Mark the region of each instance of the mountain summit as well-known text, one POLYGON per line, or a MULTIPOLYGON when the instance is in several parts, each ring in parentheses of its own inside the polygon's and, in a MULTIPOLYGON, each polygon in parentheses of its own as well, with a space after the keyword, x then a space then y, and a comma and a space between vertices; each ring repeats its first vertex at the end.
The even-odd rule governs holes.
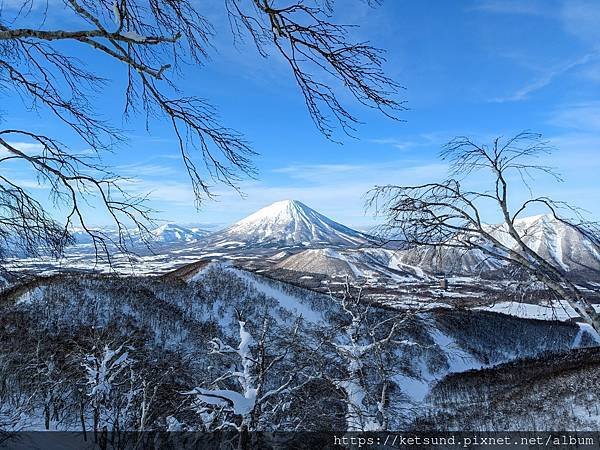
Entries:
POLYGON ((225 229, 213 235, 210 240, 217 245, 226 247, 244 245, 272 247, 273 246, 301 246, 305 247, 318 246, 357 246, 369 243, 368 236, 336 222, 319 213, 301 202, 294 200, 285 200, 276 202, 263 208, 225 229))
POLYGON ((197 228, 191 228, 172 223, 166 223, 151 231, 154 241, 158 243, 194 242, 199 240, 208 235, 210 232, 197 228))
MULTIPOLYGON (((565 272, 573 272, 581 275, 590 274, 597 274, 600 269, 600 256, 595 245, 584 235, 575 228, 561 222, 550 215, 538 215, 517 219, 514 224, 516 229, 525 244, 554 266, 565 272)), ((461 273, 478 273, 499 270, 506 266, 506 262, 500 259, 492 258, 478 250, 464 251, 450 247, 438 249, 416 247, 400 253, 400 258, 403 263, 419 267, 430 272, 461 273)), ((489 232, 494 238, 513 250, 520 252, 520 247, 517 243, 509 234, 505 223, 496 225, 485 225, 489 232)))
MULTIPOLYGON (((515 221, 515 227, 521 236, 526 245, 535 251, 543 258, 566 272, 573 271, 585 272, 590 271, 597 273, 600 269, 600 254, 598 254, 597 248, 588 238, 575 228, 556 219, 550 214, 522 218, 515 221)), ((495 237, 519 252, 518 244, 509 236, 505 226, 501 226, 495 233, 495 237)))

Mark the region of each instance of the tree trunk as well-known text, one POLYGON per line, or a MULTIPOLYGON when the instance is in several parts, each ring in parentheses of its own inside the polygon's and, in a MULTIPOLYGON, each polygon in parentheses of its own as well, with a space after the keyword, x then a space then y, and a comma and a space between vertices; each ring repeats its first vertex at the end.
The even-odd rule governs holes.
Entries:
POLYGON ((84 403, 82 399, 80 406, 80 420, 82 428, 84 439, 84 441, 87 441, 87 434, 85 421, 84 412, 84 403))
POLYGON ((99 446, 101 450, 107 450, 108 444, 108 431, 106 426, 104 426, 101 432, 99 442, 99 446))
POLYGON ((98 435, 99 415, 99 411, 97 407, 94 407, 93 417, 93 421, 94 441, 98 443, 98 435))
POLYGON ((48 404, 45 404, 44 407, 44 420, 45 430, 47 430, 47 432, 50 428, 50 408, 48 404))
POLYGON ((238 449, 241 450, 247 450, 249 447, 249 435, 248 428, 246 424, 242 424, 241 429, 240 427, 240 432, 238 444, 238 449))

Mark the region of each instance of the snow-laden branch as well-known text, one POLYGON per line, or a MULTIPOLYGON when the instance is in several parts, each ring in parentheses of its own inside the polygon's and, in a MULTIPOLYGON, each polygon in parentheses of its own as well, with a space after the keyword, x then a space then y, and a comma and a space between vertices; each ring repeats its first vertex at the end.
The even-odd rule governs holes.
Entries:
POLYGON ((120 374, 129 367, 132 361, 129 357, 129 353, 123 344, 113 351, 107 344, 100 355, 86 355, 82 364, 87 374, 87 384, 91 387, 88 396, 101 400, 110 395, 113 385, 120 374))
POLYGON ((242 370, 236 371, 231 371, 217 380, 221 381, 235 376, 239 390, 197 387, 185 394, 194 395, 202 410, 202 405, 225 407, 234 415, 240 418, 241 422, 238 429, 244 426, 249 427, 251 420, 251 414, 256 406, 259 387, 255 372, 256 360, 252 352, 252 347, 255 342, 252 336, 246 329, 244 321, 238 320, 239 345, 236 349, 226 344, 217 338, 211 340, 212 349, 210 354, 233 354, 237 355, 242 370))
POLYGON ((382 356, 392 344, 409 346, 418 345, 409 339, 394 341, 400 330, 401 326, 408 318, 407 314, 378 319, 376 311, 363 301, 361 286, 354 295, 351 291, 351 287, 348 279, 346 279, 345 290, 341 299, 337 299, 330 294, 332 299, 338 302, 349 320, 338 335, 333 337, 329 343, 345 368, 345 377, 331 380, 333 384, 343 392, 346 404, 346 424, 349 431, 367 431, 386 430, 388 421, 387 414, 387 391, 392 382, 382 361, 382 356), (379 394, 373 395, 373 388, 377 385, 381 386, 379 394), (368 373, 376 377, 376 382, 369 378, 368 373))
POLYGON ((214 380, 209 387, 197 387, 185 393, 194 396, 196 413, 202 417, 206 418, 205 425, 214 430, 233 426, 239 431, 249 431, 256 430, 260 423, 260 416, 268 409, 273 412, 273 401, 277 405, 278 399, 295 391, 297 387, 294 382, 298 376, 298 372, 282 373, 275 372, 275 368, 285 360, 298 332, 298 325, 295 326, 290 344, 282 346, 281 351, 273 352, 268 350, 269 336, 268 337, 269 323, 268 316, 265 316, 261 333, 257 339, 246 329, 246 322, 238 319, 238 344, 235 348, 215 338, 210 341, 211 347, 209 353, 235 357, 236 365, 214 380), (274 374, 277 382, 273 382, 270 378, 274 374), (222 388, 225 381, 229 388, 222 388))

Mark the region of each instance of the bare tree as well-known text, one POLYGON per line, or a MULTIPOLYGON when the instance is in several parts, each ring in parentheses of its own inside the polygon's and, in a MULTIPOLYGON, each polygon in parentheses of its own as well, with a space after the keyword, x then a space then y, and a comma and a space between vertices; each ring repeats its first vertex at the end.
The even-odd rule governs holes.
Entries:
POLYGON ((364 299, 362 293, 362 287, 357 287, 355 293, 347 279, 343 293, 339 299, 330 294, 331 299, 340 305, 345 315, 342 319, 345 323, 341 328, 333 330, 334 335, 327 338, 327 346, 333 349, 333 358, 342 369, 340 377, 330 379, 342 392, 346 406, 346 423, 348 431, 382 431, 388 429, 394 406, 394 401, 390 401, 390 394, 395 385, 393 378, 395 372, 393 350, 394 346, 415 345, 412 341, 399 340, 402 325, 417 314, 418 310, 389 314, 383 314, 364 299))
MULTIPOLYGON (((215 109, 207 99, 188 96, 178 90, 177 75, 185 64, 207 64, 216 30, 203 13, 199 2, 192 0, 25 0, 19 10, 0 9, 0 88, 19 93, 28 108, 45 110, 86 149, 86 155, 37 130, 34 123, 27 129, 12 127, 0 130, 0 165, 21 164, 48 186, 52 197, 65 211, 63 218, 48 213, 23 184, 4 170, 0 176, 0 247, 19 246, 29 254, 45 253, 60 254, 70 242, 69 229, 74 225, 82 227, 91 237, 96 249, 108 254, 106 243, 111 237, 92 228, 86 215, 86 203, 95 199, 118 226, 120 234, 114 243, 122 250, 127 248, 127 228, 136 227, 143 233, 152 214, 143 196, 132 195, 127 189, 127 181, 100 162, 101 155, 109 149, 118 149, 126 135, 95 113, 100 90, 108 82, 107 75, 88 71, 85 61, 74 57, 74 50, 87 51, 90 57, 104 56, 107 60, 121 64, 126 75, 122 102, 126 119, 135 113, 145 115, 147 124, 155 117, 170 125, 199 206, 202 201, 213 196, 212 184, 221 182, 237 190, 242 177, 255 174, 252 159, 256 153, 239 133, 221 124, 215 109), (43 25, 47 8, 63 9, 64 23, 73 25, 63 29, 49 29, 43 25), (36 144, 28 151, 14 143, 23 140, 36 144), (31 28, 30 23, 42 23, 38 28, 31 28)), ((319 130, 331 139, 337 125, 349 133, 358 120, 340 100, 338 88, 346 89, 361 103, 392 117, 404 107, 396 97, 400 87, 382 71, 382 52, 364 42, 353 42, 348 26, 333 23, 333 0, 292 1, 278 6, 274 1, 252 0, 225 0, 225 11, 236 39, 250 38, 265 58, 272 49, 281 55, 288 64, 304 98, 310 114, 319 130)), ((11 120, 5 113, 3 121, 11 120)))
POLYGON ((440 156, 450 164, 449 178, 443 181, 414 186, 376 186, 368 195, 367 206, 386 219, 381 231, 382 235, 402 241, 412 247, 432 248, 438 250, 479 251, 485 256, 518 268, 543 284, 560 299, 564 300, 588 323, 600 333, 600 317, 574 280, 551 258, 545 258, 527 243, 527 230, 517 226, 517 220, 534 207, 545 210, 557 221, 577 231, 599 252, 600 242, 597 224, 585 220, 581 210, 571 205, 543 196, 535 196, 532 189, 536 174, 545 174, 561 180, 553 169, 540 163, 539 159, 551 152, 552 148, 538 133, 522 132, 509 139, 496 138, 490 146, 477 144, 467 137, 459 137, 446 144, 440 156), (477 190, 464 189, 463 184, 475 171, 481 171, 486 175, 487 187, 477 190), (522 203, 513 198, 518 184, 523 184, 526 192, 531 194, 522 203), (502 223, 493 226, 485 223, 485 216, 491 211, 502 217, 502 223))

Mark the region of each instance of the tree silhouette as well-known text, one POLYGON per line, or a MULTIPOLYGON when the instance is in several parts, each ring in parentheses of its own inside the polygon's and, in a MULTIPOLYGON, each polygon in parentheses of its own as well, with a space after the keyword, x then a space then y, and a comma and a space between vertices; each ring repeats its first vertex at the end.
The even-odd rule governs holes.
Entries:
POLYGON ((534 207, 543 209, 557 221, 577 231, 596 251, 600 251, 600 235, 597 224, 585 220, 581 210, 567 203, 557 201, 545 196, 535 196, 532 189, 536 174, 543 173, 561 179, 553 169, 540 163, 539 158, 548 154, 552 149, 540 134, 522 132, 509 139, 496 138, 491 145, 481 145, 466 137, 459 137, 446 144, 440 156, 450 164, 450 177, 444 181, 412 186, 378 185, 368 195, 367 205, 386 219, 379 233, 389 238, 401 240, 410 247, 427 248, 442 251, 454 249, 459 252, 479 251, 486 257, 505 262, 546 285, 558 298, 565 300, 587 322, 600 332, 600 318, 583 291, 566 271, 550 258, 542 256, 536 249, 526 243, 528 230, 516 227, 516 221, 534 207), (476 190, 465 189, 464 182, 478 170, 486 176, 485 185, 476 190), (523 183, 531 195, 522 203, 511 198, 513 186, 523 183), (502 222, 497 225, 486 224, 485 219, 490 210, 500 215, 502 222))
MULTIPOLYGON (((178 145, 198 206, 213 195, 212 185, 219 182, 238 190, 241 178, 255 173, 252 160, 256 153, 241 134, 220 122, 216 110, 207 99, 192 97, 179 90, 177 75, 186 65, 207 64, 216 31, 204 13, 200 2, 188 0, 25 0, 16 13, 6 9, 0 11, 0 88, 19 93, 26 106, 47 111, 90 151, 82 155, 54 137, 38 132, 34 123, 26 129, 11 126, 0 130, 0 166, 19 161, 48 186, 64 217, 45 211, 29 190, 5 169, 0 176, 0 249, 18 245, 27 254, 51 253, 58 256, 71 241, 69 230, 72 226, 81 226, 91 238, 96 250, 108 254, 107 242, 127 250, 129 228, 144 235, 153 212, 147 205, 145 198, 129 192, 127 180, 101 162, 101 156, 108 150, 118 150, 126 134, 96 113, 101 91, 110 74, 92 72, 85 61, 75 56, 75 50, 92 58, 103 57, 121 64, 127 78, 124 94, 124 116, 156 117, 169 125, 178 145), (116 239, 90 226, 84 206, 93 199, 99 202, 118 227, 119 233, 116 239), (55 29, 43 25, 48 8, 63 9, 65 28, 55 29), (25 150, 14 143, 25 140, 35 143, 35 151, 25 150), (42 23, 37 27, 31 28, 30 23, 42 23)), ((286 4, 269 0, 226 0, 224 11, 236 40, 249 37, 263 57, 275 52, 286 61, 305 100, 309 113, 317 127, 327 138, 333 139, 336 128, 351 134, 359 120, 340 99, 340 87, 349 91, 356 100, 393 118, 404 108, 397 96, 400 86, 384 74, 382 52, 367 43, 353 41, 348 26, 334 23, 332 0, 291 1, 286 4)), ((4 112, 2 120, 10 123, 10 116, 4 112)))

